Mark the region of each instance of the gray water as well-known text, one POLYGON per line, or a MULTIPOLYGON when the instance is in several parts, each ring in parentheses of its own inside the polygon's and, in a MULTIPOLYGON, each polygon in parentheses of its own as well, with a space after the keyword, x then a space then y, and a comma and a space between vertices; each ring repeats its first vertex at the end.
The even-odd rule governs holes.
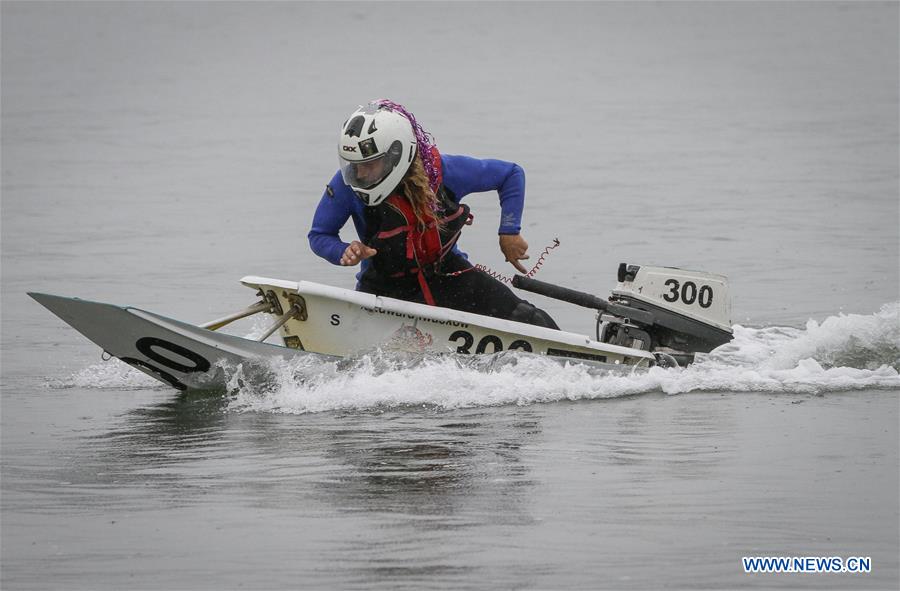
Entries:
MULTIPOLYGON (((2 485, 0 501, 0 584, 4 589, 435 588, 897 588, 900 581, 900 428, 900 201, 898 3, 407 3, 2 3, 2 485), (115 361, 101 362, 99 350, 24 295, 30 290, 129 304, 198 324, 247 305, 254 296, 237 279, 251 274, 353 287, 353 273, 312 256, 304 239, 313 210, 336 166, 335 129, 359 102, 387 96, 409 106, 445 151, 517 161, 529 175, 524 234, 536 255, 559 236, 537 278, 604 295, 614 284, 618 262, 680 266, 727 274, 731 282, 736 342, 691 368, 609 379, 536 361, 479 372, 437 362, 390 372, 364 367, 311 382, 294 380, 289 367, 274 385, 238 387, 214 396, 178 395, 115 361), (870 574, 744 574, 741 556, 872 556, 870 574)), ((496 244, 497 202, 488 194, 468 197, 477 219, 462 241, 472 260, 509 275, 496 244)), ((591 332, 591 312, 530 295, 568 330, 591 332)))

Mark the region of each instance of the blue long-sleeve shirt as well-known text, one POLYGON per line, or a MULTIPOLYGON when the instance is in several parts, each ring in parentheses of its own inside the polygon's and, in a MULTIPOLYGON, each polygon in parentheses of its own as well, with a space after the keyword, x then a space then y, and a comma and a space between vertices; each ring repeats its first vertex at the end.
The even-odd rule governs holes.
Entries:
MULTIPOLYGON (((515 163, 492 159, 478 159, 466 156, 441 154, 443 182, 457 201, 472 193, 497 190, 502 211, 498 234, 518 234, 521 229, 521 219, 524 205, 525 177, 523 169, 515 163)), ((352 218, 358 237, 366 236, 366 228, 363 214, 365 206, 349 186, 345 184, 339 170, 329 183, 316 209, 308 236, 309 243, 313 252, 335 265, 339 265, 341 257, 349 244, 341 239, 339 233, 348 220, 352 218)), ((362 271, 367 268, 369 261, 365 259, 362 271)))

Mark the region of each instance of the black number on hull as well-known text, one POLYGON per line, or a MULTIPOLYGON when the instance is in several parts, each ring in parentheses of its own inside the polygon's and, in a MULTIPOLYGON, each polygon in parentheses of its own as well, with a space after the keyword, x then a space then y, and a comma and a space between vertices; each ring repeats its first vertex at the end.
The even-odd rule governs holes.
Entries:
POLYGON ((462 338, 464 343, 458 346, 456 352, 463 354, 469 354, 471 346, 474 342, 474 337, 466 331, 461 330, 457 330, 450 335, 449 340, 452 341, 457 341, 462 338))
POLYGON ((531 352, 533 351, 532 347, 530 343, 524 340, 515 340, 509 345, 509 350, 522 350, 527 352, 531 352))
MULTIPOLYGON (((464 330, 457 330, 450 335, 449 340, 458 343, 456 352, 463 354, 471 354, 471 348, 475 341, 474 335, 464 330), (461 339, 463 344, 458 344, 461 339)), ((498 336, 489 334, 481 338, 478 343, 475 350, 476 354, 485 354, 490 345, 492 349, 491 353, 499 352, 503 350, 503 342, 498 336)), ((528 352, 533 352, 532 346, 527 340, 518 339, 509 344, 509 350, 522 350, 528 352)))
MULTIPOLYGON (((212 365, 208 360, 196 353, 177 344, 154 337, 145 337, 137 340, 135 346, 138 350, 150 359, 172 370, 182 373, 200 373, 208 371, 212 365), (166 350, 193 363, 193 366, 184 364, 162 355, 156 349, 166 350)), ((146 370, 162 381, 179 390, 185 390, 189 387, 168 372, 142 360, 130 357, 119 357, 122 361, 136 368, 146 370)))
POLYGON ((145 337, 140 339, 136 343, 136 348, 150 359, 155 361, 169 368, 182 373, 204 372, 210 370, 210 362, 201 356, 177 344, 153 337, 145 337), (156 347, 168 351, 193 362, 193 366, 185 365, 160 354, 153 349, 156 347))
POLYGON ((496 335, 485 335, 479 342, 476 348, 476 354, 486 353, 488 345, 493 345, 492 354, 503 350, 503 345, 501 340, 496 335))

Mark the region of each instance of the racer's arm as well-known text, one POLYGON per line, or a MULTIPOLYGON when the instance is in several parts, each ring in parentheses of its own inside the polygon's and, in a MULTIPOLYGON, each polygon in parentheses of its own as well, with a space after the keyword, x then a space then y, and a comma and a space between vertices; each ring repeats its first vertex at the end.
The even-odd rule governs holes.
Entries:
POLYGON ((470 193, 497 190, 501 207, 501 217, 498 231, 500 248, 506 260, 522 273, 526 273, 526 268, 518 261, 528 259, 527 250, 528 244, 520 234, 525 192, 525 175, 523 169, 515 163, 492 159, 477 159, 465 156, 442 155, 444 183, 459 199, 470 193))
POLYGON ((353 213, 353 202, 357 199, 344 183, 339 171, 328 184, 314 214, 311 227, 308 236, 310 247, 314 253, 336 265, 340 265, 342 256, 350 245, 339 238, 339 233, 353 213))
POLYGON ((460 199, 472 192, 498 191, 501 210, 501 217, 498 233, 512 235, 520 233, 525 194, 525 174, 523 169, 515 163, 493 159, 478 159, 466 156, 441 154, 444 184, 460 199))

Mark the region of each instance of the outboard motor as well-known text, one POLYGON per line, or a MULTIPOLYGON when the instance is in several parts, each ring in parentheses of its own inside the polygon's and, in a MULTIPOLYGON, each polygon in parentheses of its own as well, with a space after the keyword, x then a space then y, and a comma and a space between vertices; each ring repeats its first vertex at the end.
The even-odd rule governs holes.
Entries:
POLYGON ((673 360, 682 365, 693 362, 695 352, 708 352, 732 339, 727 278, 721 275, 675 268, 631 265, 621 263, 618 272, 618 284, 607 301, 594 296, 521 276, 514 277, 513 285, 519 288, 598 310, 597 341, 654 352, 662 365, 671 365, 673 360))

